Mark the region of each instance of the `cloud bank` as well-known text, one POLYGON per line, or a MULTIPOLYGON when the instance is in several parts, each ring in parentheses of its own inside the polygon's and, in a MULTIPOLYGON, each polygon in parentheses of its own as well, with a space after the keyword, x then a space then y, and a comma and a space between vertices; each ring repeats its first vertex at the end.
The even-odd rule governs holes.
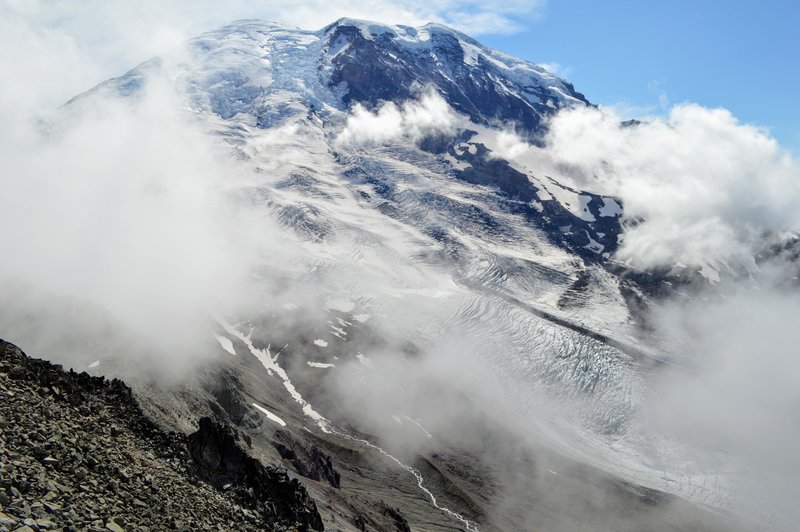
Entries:
POLYGON ((687 304, 669 304, 657 312, 657 322, 663 331, 678 338, 688 339, 687 365, 676 365, 656 381, 652 395, 640 414, 640 421, 648 433, 687 443, 696 451, 671 462, 664 456, 669 463, 685 463, 685 474, 692 475, 701 471, 716 470, 728 476, 727 504, 752 520, 778 530, 793 530, 796 526, 797 512, 796 501, 800 494, 796 480, 800 470, 796 449, 800 428, 796 414, 800 404, 800 361, 797 357, 794 318, 800 305, 799 295, 767 285, 759 289, 741 287, 711 301, 699 299, 687 304))
POLYGON ((562 110, 552 118, 543 149, 531 146, 509 131, 499 133, 496 139, 498 154, 588 191, 616 196, 622 199, 628 224, 616 258, 641 267, 670 266, 678 262, 689 265, 734 263, 752 270, 752 256, 762 250, 765 237, 800 229, 800 162, 784 149, 763 129, 740 123, 728 110, 707 108, 692 103, 673 106, 667 115, 636 124, 623 124, 624 119, 612 110, 603 108, 575 108, 562 110))
POLYGON ((241 182, 242 170, 227 155, 229 147, 210 136, 185 113, 185 103, 169 82, 152 75, 137 101, 121 101, 97 96, 73 108, 63 108, 58 125, 43 125, 0 145, 3 166, 2 193, 0 197, 0 246, 3 250, 0 281, 22 279, 43 291, 93 302, 160 350, 173 352, 170 362, 178 363, 192 357, 206 339, 209 309, 239 310, 251 299, 254 269, 281 259, 294 260, 291 251, 297 247, 285 232, 279 232, 267 214, 233 202, 228 194, 241 182))

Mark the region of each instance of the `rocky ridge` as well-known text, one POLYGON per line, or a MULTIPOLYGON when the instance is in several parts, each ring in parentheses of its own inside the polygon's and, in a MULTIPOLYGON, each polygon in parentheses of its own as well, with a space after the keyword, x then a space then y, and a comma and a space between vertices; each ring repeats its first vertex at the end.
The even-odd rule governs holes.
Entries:
POLYGON ((74 530, 323 530, 317 507, 302 485, 279 468, 264 466, 245 452, 246 439, 230 428, 224 428, 207 419, 201 420, 201 430, 189 436, 162 431, 143 414, 128 387, 121 381, 64 371, 60 366, 27 357, 16 346, 0 340, 0 529, 28 532, 53 529, 74 530))

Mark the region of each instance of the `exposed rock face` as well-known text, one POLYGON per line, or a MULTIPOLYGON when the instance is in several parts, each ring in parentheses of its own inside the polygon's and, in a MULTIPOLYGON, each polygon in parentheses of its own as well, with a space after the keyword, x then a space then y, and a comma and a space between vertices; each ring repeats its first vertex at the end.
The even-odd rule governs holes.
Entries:
POLYGON ((542 132, 544 119, 567 100, 579 105, 587 105, 589 101, 569 83, 559 79, 539 67, 487 49, 467 36, 443 26, 431 24, 421 28, 391 27, 347 19, 343 19, 326 28, 327 52, 333 67, 330 81, 332 85, 346 87, 345 103, 357 102, 374 105, 382 101, 402 101, 412 96, 422 80, 444 95, 453 107, 479 123, 490 123, 494 121, 511 121, 534 133, 542 132))
POLYGON ((382 502, 382 508, 383 514, 387 516, 392 519, 397 530, 401 532, 411 532, 411 530, 408 522, 397 509, 390 506, 382 502))
POLYGON ((313 446, 307 449, 303 448, 296 444, 288 446, 276 441, 273 445, 279 453, 281 457, 289 462, 302 476, 318 481, 323 480, 335 488, 340 488, 340 474, 334 469, 331 457, 322 452, 319 448, 313 446))
POLYGON ((162 431, 145 417, 124 382, 64 371, 60 366, 27 357, 16 347, 0 339, 0 530, 290 530, 322 530, 316 507, 302 486, 284 473, 268 470, 235 445, 231 435, 209 421, 202 423, 200 431, 191 437, 193 448, 201 448, 201 461, 196 465, 187 450, 187 436, 162 431), (204 477, 219 480, 208 467, 213 459, 237 485, 224 492, 203 481, 204 477), (241 495, 251 490, 256 499, 241 495))
MULTIPOLYGON (((433 153, 446 154, 453 159, 467 163, 464 169, 454 169, 453 174, 457 179, 470 183, 493 188, 504 198, 511 200, 508 204, 512 211, 525 217, 528 221, 542 229, 552 244, 568 250, 589 262, 603 261, 605 257, 600 252, 612 253, 617 249, 622 231, 620 215, 602 216, 606 199, 600 195, 573 189, 564 185, 552 183, 551 186, 561 188, 584 198, 585 205, 582 217, 577 215, 559 202, 553 201, 536 201, 544 191, 524 174, 517 170, 506 161, 498 157, 482 143, 470 141, 476 132, 467 131, 450 139, 443 135, 436 135, 422 140, 419 144, 420 149, 433 153), (538 208, 531 207, 531 202, 535 202, 538 208)), ((615 203, 621 204, 621 200, 613 199, 615 203)), ((487 229, 491 230, 491 225, 487 223, 487 229)))
POLYGON ((321 518, 314 502, 300 483, 295 479, 290 479, 284 471, 265 466, 245 452, 238 442, 239 438, 237 433, 229 427, 224 427, 213 422, 210 418, 205 417, 200 419, 199 430, 188 437, 188 447, 201 476, 220 490, 229 485, 239 498, 252 501, 271 526, 295 526, 300 530, 324 530, 321 518))

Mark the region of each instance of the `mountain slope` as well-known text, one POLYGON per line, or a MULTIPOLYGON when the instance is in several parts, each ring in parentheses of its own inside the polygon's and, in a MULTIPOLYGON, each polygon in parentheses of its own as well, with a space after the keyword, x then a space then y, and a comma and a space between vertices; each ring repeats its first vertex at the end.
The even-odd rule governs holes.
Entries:
MULTIPOLYGON (((237 528, 322 530, 319 514, 303 488, 281 472, 272 471, 254 482, 231 477, 225 489, 215 490, 201 480, 214 470, 202 459, 191 459, 189 449, 203 448, 202 457, 222 454, 206 431, 198 431, 187 440, 181 435, 161 432, 142 413, 125 384, 64 370, 44 361, 27 358, 17 347, 0 340, 0 428, 3 483, 0 493, 0 526, 5 530, 89 529, 132 530, 147 528, 186 530, 228 530, 237 528), (266 502, 247 494, 254 486, 267 488, 266 502)), ((226 454, 227 465, 240 467, 247 459, 226 454)))
POLYGON ((679 272, 636 272, 612 259, 623 231, 624 206, 618 199, 576 189, 566 181, 504 156, 502 133, 511 128, 533 144, 540 143, 549 116, 560 108, 590 105, 571 85, 537 66, 485 48, 462 34, 435 24, 415 29, 343 19, 316 32, 256 21, 240 21, 193 39, 184 48, 150 61, 72 100, 51 132, 54 136, 110 106, 141 115, 166 86, 170 108, 223 154, 223 171, 204 193, 220 196, 232 217, 247 214, 230 239, 253 232, 274 244, 265 251, 233 247, 248 269, 247 304, 232 308, 212 307, 187 356, 199 358, 176 382, 165 382, 158 365, 174 356, 163 337, 133 330, 115 337, 110 326, 81 330, 81 303, 42 301, 8 290, 1 291, 0 330, 30 351, 71 366, 126 378, 149 416, 166 427, 190 433, 203 415, 233 424, 249 435, 257 459, 280 462, 303 479, 327 529, 391 528, 489 530, 552 529, 677 530, 717 526, 717 518, 668 494, 726 509, 726 487, 717 470, 697 461, 691 450, 642 431, 635 421, 654 373, 678 358, 641 342, 642 309, 660 295, 703 279, 679 272), (68 315, 70 342, 40 332, 62 327, 68 315))

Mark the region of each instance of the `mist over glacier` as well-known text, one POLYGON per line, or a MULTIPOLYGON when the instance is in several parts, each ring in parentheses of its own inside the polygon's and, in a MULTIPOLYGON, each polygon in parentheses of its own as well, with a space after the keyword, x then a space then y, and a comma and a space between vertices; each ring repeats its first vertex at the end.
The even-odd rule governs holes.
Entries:
MULTIPOLYGON (((800 174, 797 161, 762 130, 740 123, 727 111, 690 104, 676 105, 666 117, 628 126, 610 110, 568 105, 547 117, 548 133, 537 146, 510 122, 475 123, 430 86, 420 85, 408 100, 337 107, 321 97, 309 111, 304 95, 279 93, 266 116, 235 107, 251 88, 229 94, 230 116, 222 119, 217 101, 197 99, 227 79, 201 53, 179 46, 158 61, 141 66, 130 96, 120 99, 119 85, 101 86, 64 106, 46 107, 71 97, 49 87, 63 73, 73 88, 102 70, 85 63, 79 46, 67 36, 39 31, 34 22, 0 36, 0 45, 33 52, 3 65, 14 81, 2 87, 0 239, 5 335, 38 340, 43 351, 58 345, 62 331, 26 330, 12 315, 53 309, 50 298, 30 295, 40 291, 87 302, 105 311, 142 345, 134 353, 157 351, 146 363, 178 375, 214 355, 220 315, 270 346, 270 335, 299 336, 315 347, 312 370, 333 372, 334 417, 354 416, 405 459, 431 444, 428 435, 459 441, 488 454, 520 454, 545 442, 578 459, 635 481, 781 527, 796 517, 791 480, 800 468, 789 443, 800 435, 791 419, 798 400, 792 344, 797 268, 790 251, 762 260, 766 242, 797 241, 800 174), (639 346, 664 348, 667 370, 649 360, 640 368, 626 352, 570 329, 562 330, 491 293, 479 293, 459 281, 470 275, 551 311, 556 306, 553 286, 569 285, 582 269, 574 255, 557 246, 461 181, 441 182, 443 161, 417 147, 425 139, 458 134, 471 129, 491 152, 485 160, 504 160, 519 173, 531 168, 553 192, 576 204, 585 190, 620 202, 623 233, 609 261, 642 269, 699 267, 708 283, 691 299, 677 293, 644 310, 651 330, 638 335, 605 271, 592 269, 592 306, 558 314, 639 346), (332 315, 363 327, 372 351, 334 359, 323 354, 341 335, 332 315), (487 417, 514 436, 481 450, 481 428, 469 425, 487 417), (397 187, 387 205, 362 194, 368 187, 397 187), (541 286, 501 269, 517 272, 529 267, 549 279, 541 286), (391 176, 374 184, 356 172, 391 176)), ((464 159, 444 160, 460 170, 479 142, 455 144, 464 159)), ((66 305, 50 321, 66 320, 73 307, 66 305)), ((238 357, 242 338, 226 335, 238 357)), ((309 72, 295 74, 307 89, 309 72)), ((569 205, 583 220, 579 205, 569 205)))

